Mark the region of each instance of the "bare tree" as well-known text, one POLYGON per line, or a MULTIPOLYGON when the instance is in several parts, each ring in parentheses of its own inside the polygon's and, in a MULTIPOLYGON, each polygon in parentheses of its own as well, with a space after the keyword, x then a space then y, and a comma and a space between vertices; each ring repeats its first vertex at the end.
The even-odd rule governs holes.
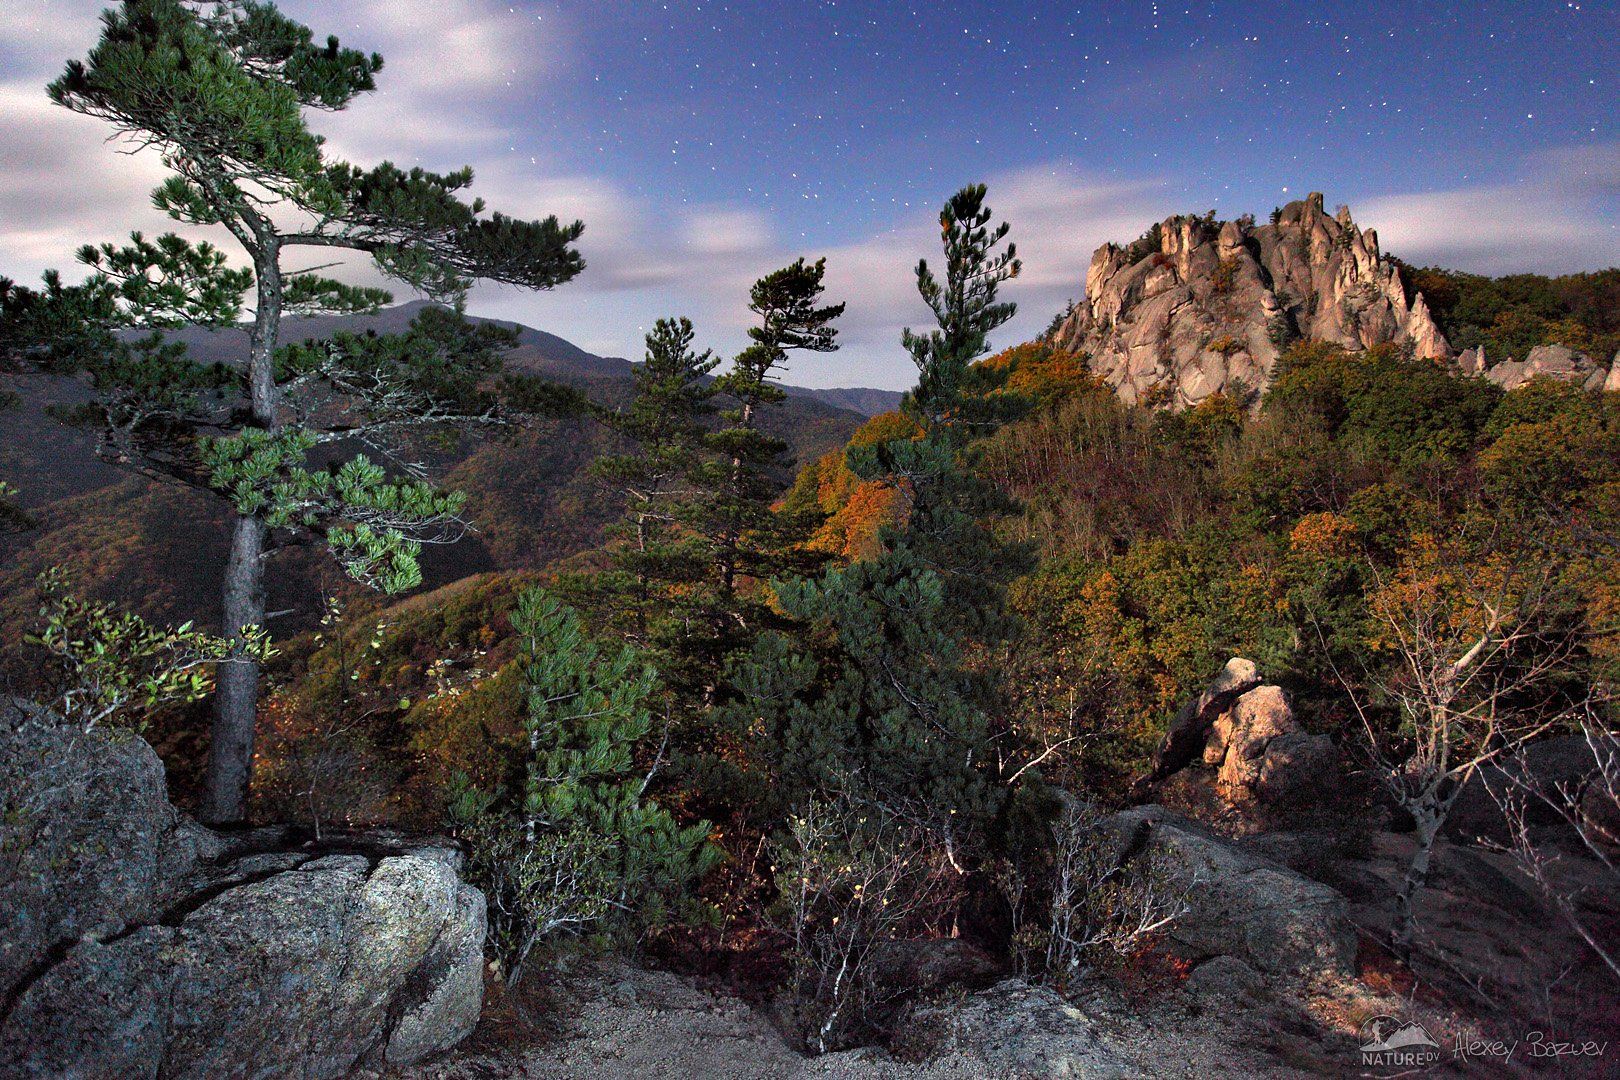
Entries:
POLYGON ((1068 804, 1052 827, 1054 839, 1050 913, 1043 966, 1048 977, 1067 981, 1096 955, 1128 956, 1155 935, 1163 932, 1190 910, 1189 897, 1200 881, 1176 883, 1152 850, 1132 860, 1122 861, 1118 847, 1105 841, 1096 813, 1079 803, 1068 804))
POLYGON ((1417 846, 1395 895, 1396 919, 1390 942, 1398 955, 1409 957, 1416 927, 1413 903, 1429 875, 1435 841, 1459 794, 1484 765, 1509 756, 1548 731, 1574 724, 1581 705, 1568 689, 1583 684, 1577 669, 1584 654, 1585 634, 1578 619, 1572 618, 1565 559, 1549 553, 1520 551, 1495 533, 1471 544, 1463 538, 1417 537, 1391 572, 1369 559, 1368 611, 1373 655, 1380 661, 1366 665, 1359 680, 1338 675, 1361 721, 1373 770, 1397 804, 1413 818, 1417 846))
POLYGON ((927 933, 951 910, 961 879, 934 833, 883 807, 842 795, 829 800, 813 798, 799 811, 789 816, 787 834, 772 846, 772 862, 781 896, 775 915, 778 930, 788 938, 795 967, 795 998, 808 1023, 807 1043, 817 1054, 840 1048, 883 1000, 886 992, 874 976, 876 952, 884 942, 927 933))
POLYGON ((1051 845, 1034 865, 1004 864, 997 878, 1012 917, 1012 955, 1020 973, 1064 985, 1092 963, 1131 956, 1189 912, 1191 898, 1204 882, 1200 874, 1175 875, 1160 851, 1150 848, 1137 852, 1108 828, 1094 808, 1070 798, 1052 824, 1051 845))
POLYGON ((1553 780, 1539 774, 1521 759, 1506 761, 1489 775, 1487 789, 1501 810, 1508 827, 1508 842, 1501 846, 1522 873, 1532 880, 1564 921, 1584 940, 1616 979, 1620 981, 1620 953, 1614 942, 1602 939, 1584 912, 1582 900, 1591 888, 1572 882, 1565 872, 1565 856, 1539 837, 1531 822, 1539 809, 1549 812, 1555 822, 1565 826, 1601 869, 1606 894, 1620 894, 1620 747, 1620 732, 1604 726, 1594 708, 1582 719, 1581 728, 1591 763, 1580 776, 1570 780, 1553 780))

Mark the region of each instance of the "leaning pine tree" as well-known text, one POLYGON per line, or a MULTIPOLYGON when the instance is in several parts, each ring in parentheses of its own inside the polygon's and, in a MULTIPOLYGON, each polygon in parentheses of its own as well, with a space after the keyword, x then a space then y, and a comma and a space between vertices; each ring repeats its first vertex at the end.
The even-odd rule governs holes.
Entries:
POLYGON ((1004 505, 996 490, 972 473, 969 439, 989 421, 980 382, 988 376, 973 362, 988 351, 988 334, 1013 316, 1014 305, 997 301, 997 288, 1020 269, 1011 243, 998 252, 1008 225, 990 228, 984 188, 976 185, 953 195, 942 213, 947 275, 941 283, 924 261, 917 267, 918 290, 937 316, 938 328, 923 336, 906 331, 904 342, 919 370, 919 382, 901 406, 921 434, 849 451, 850 466, 858 475, 894 485, 910 505, 905 521, 882 535, 883 549, 875 558, 831 570, 818 579, 783 582, 776 591, 784 612, 816 629, 824 648, 814 656, 784 637, 766 637, 737 673, 749 725, 763 723, 772 735, 774 793, 790 803, 828 793, 857 799, 905 820, 926 823, 954 866, 965 869, 1003 802, 1011 774, 1004 736, 993 724, 994 680, 988 665, 970 663, 972 650, 993 647, 1009 630, 1003 595, 1006 581, 1024 567, 1024 552, 998 543, 986 521, 1004 505))
POLYGON ((833 352, 837 347, 835 322, 845 310, 845 304, 822 305, 825 258, 810 264, 802 258, 757 280, 750 290, 749 307, 759 321, 747 331, 751 343, 736 356, 730 369, 716 379, 715 390, 737 404, 722 414, 725 425, 706 439, 719 458, 707 470, 711 495, 703 528, 712 541, 719 604, 735 631, 750 624, 748 606, 738 601, 739 578, 763 580, 786 569, 802 535, 795 534, 794 522, 773 509, 781 481, 771 473, 788 470, 787 443, 760 428, 765 409, 780 406, 787 394, 775 381, 793 352, 833 352))
MULTIPOLYGON (((569 280, 584 266, 573 244, 583 226, 486 214, 482 201, 462 198, 471 170, 440 174, 383 163, 368 169, 329 159, 306 121, 308 111, 337 110, 374 88, 382 57, 314 40, 309 29, 256 0, 129 0, 105 15, 101 41, 48 87, 54 101, 76 112, 102 118, 134 146, 157 149, 173 175, 154 192, 154 203, 182 224, 222 229, 246 255, 247 267, 233 268, 220 248, 171 234, 81 250, 90 278, 72 287, 50 273, 42 290, 3 289, 6 340, 32 360, 81 377, 93 387, 103 455, 118 464, 216 491, 234 512, 221 619, 225 632, 243 640, 264 622, 266 558, 286 539, 320 537, 351 575, 391 592, 419 583, 418 545, 458 535, 461 497, 433 490, 407 453, 406 433, 426 425, 501 424, 534 400, 511 380, 495 393, 505 335, 460 318, 460 299, 478 278, 543 290, 569 280), (387 293, 284 267, 293 249, 344 249, 366 253, 385 275, 456 306, 424 317, 402 339, 352 335, 288 350, 278 348, 283 314, 370 312, 390 301, 387 293), (234 326, 252 297, 248 352, 239 365, 205 367, 155 331, 191 325, 234 326), (311 457, 332 443, 367 446, 404 470, 389 471, 360 455, 336 466, 315 465, 311 457)), ((239 661, 219 668, 203 815, 217 822, 242 819, 249 784, 259 680, 257 664, 239 661)))

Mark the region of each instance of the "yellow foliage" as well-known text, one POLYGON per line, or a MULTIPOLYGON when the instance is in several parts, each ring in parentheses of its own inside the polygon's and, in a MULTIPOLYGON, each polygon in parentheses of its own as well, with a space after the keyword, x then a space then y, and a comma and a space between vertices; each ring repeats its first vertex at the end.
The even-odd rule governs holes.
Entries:
POLYGON ((1008 348, 980 362, 978 366, 989 372, 1005 372, 1005 380, 998 392, 1026 398, 1043 403, 1054 401, 1073 394, 1093 391, 1103 385, 1089 370, 1083 354, 1055 347, 1045 342, 1030 342, 1008 348))
POLYGON ((1354 522, 1343 516, 1332 512, 1321 512, 1304 515, 1291 530, 1289 541, 1290 551, 1294 555, 1309 558, 1336 558, 1351 555, 1354 549, 1357 531, 1354 522))

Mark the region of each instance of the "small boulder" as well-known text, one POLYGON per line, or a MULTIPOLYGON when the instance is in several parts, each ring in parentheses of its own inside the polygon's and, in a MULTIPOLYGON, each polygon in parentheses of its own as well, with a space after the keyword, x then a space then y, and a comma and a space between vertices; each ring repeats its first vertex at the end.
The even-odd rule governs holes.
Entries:
POLYGON ((1297 731, 1283 734, 1273 739, 1266 748, 1254 789, 1257 801, 1266 806, 1276 808, 1301 806, 1320 796, 1324 781, 1331 781, 1339 775, 1339 758, 1337 750, 1328 736, 1297 731))
POLYGON ((1190 974, 1185 985, 1186 991, 1194 997, 1226 1005, 1237 1005, 1262 999, 1266 996, 1267 989, 1264 977, 1246 961, 1230 956, 1215 956, 1198 965, 1190 974))

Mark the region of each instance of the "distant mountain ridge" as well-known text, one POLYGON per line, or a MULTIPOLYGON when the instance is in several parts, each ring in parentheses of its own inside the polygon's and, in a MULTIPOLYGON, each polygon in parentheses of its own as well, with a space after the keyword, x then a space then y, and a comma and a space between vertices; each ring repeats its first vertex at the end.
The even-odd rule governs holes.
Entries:
MULTIPOLYGON (((20 490, 19 502, 40 521, 37 529, 0 539, 0 642, 13 642, 34 620, 33 575, 53 565, 67 565, 90 595, 132 603, 141 613, 172 622, 216 618, 226 523, 219 500, 176 484, 158 484, 98 459, 93 433, 65 426, 47 415, 46 407, 83 403, 87 391, 71 379, 30 377, 13 380, 21 403, 0 413, 0 476, 20 490)), ((477 532, 454 545, 430 548, 423 561, 429 587, 482 571, 538 569, 594 547, 619 508, 587 471, 591 461, 622 446, 606 427, 587 418, 545 422, 505 440, 465 440, 452 453, 434 453, 442 486, 466 492, 477 532)), ((790 387, 783 406, 766 410, 762 426, 785 440, 801 463, 842 447, 869 415, 842 402, 879 409, 900 395, 865 389, 822 391, 790 387)), ((503 320, 490 320, 519 328, 518 344, 507 356, 508 366, 576 387, 604 405, 622 404, 632 391, 633 364, 622 358, 597 356, 554 334, 503 320)), ((277 631, 295 630, 330 572, 322 556, 306 550, 286 553, 287 569, 272 576, 271 608, 298 610, 277 631)), ((424 305, 420 302, 385 309, 373 315, 285 319, 283 342, 325 337, 341 331, 403 331, 424 305)), ((174 332, 200 362, 240 363, 247 350, 247 331, 190 329, 174 332)))
POLYGON ((903 396, 903 392, 871 388, 838 388, 816 389, 785 387, 790 394, 799 394, 811 396, 833 406, 846 409, 871 417, 897 409, 903 396))
MULTIPOLYGON (((635 364, 629 359, 596 355, 559 336, 515 321, 470 315, 471 320, 517 329, 519 343, 507 359, 511 366, 585 389, 617 382, 628 382, 635 364)), ((281 336, 282 343, 328 337, 343 331, 389 333, 403 332, 422 309, 432 305, 432 301, 418 300, 382 309, 373 315, 290 317, 283 320, 281 336)), ((820 389, 783 385, 788 395, 868 417, 898 407, 901 392, 871 388, 820 389)), ((185 342, 197 358, 210 362, 234 362, 247 353, 247 329, 213 330, 190 328, 173 333, 174 338, 185 342)))

